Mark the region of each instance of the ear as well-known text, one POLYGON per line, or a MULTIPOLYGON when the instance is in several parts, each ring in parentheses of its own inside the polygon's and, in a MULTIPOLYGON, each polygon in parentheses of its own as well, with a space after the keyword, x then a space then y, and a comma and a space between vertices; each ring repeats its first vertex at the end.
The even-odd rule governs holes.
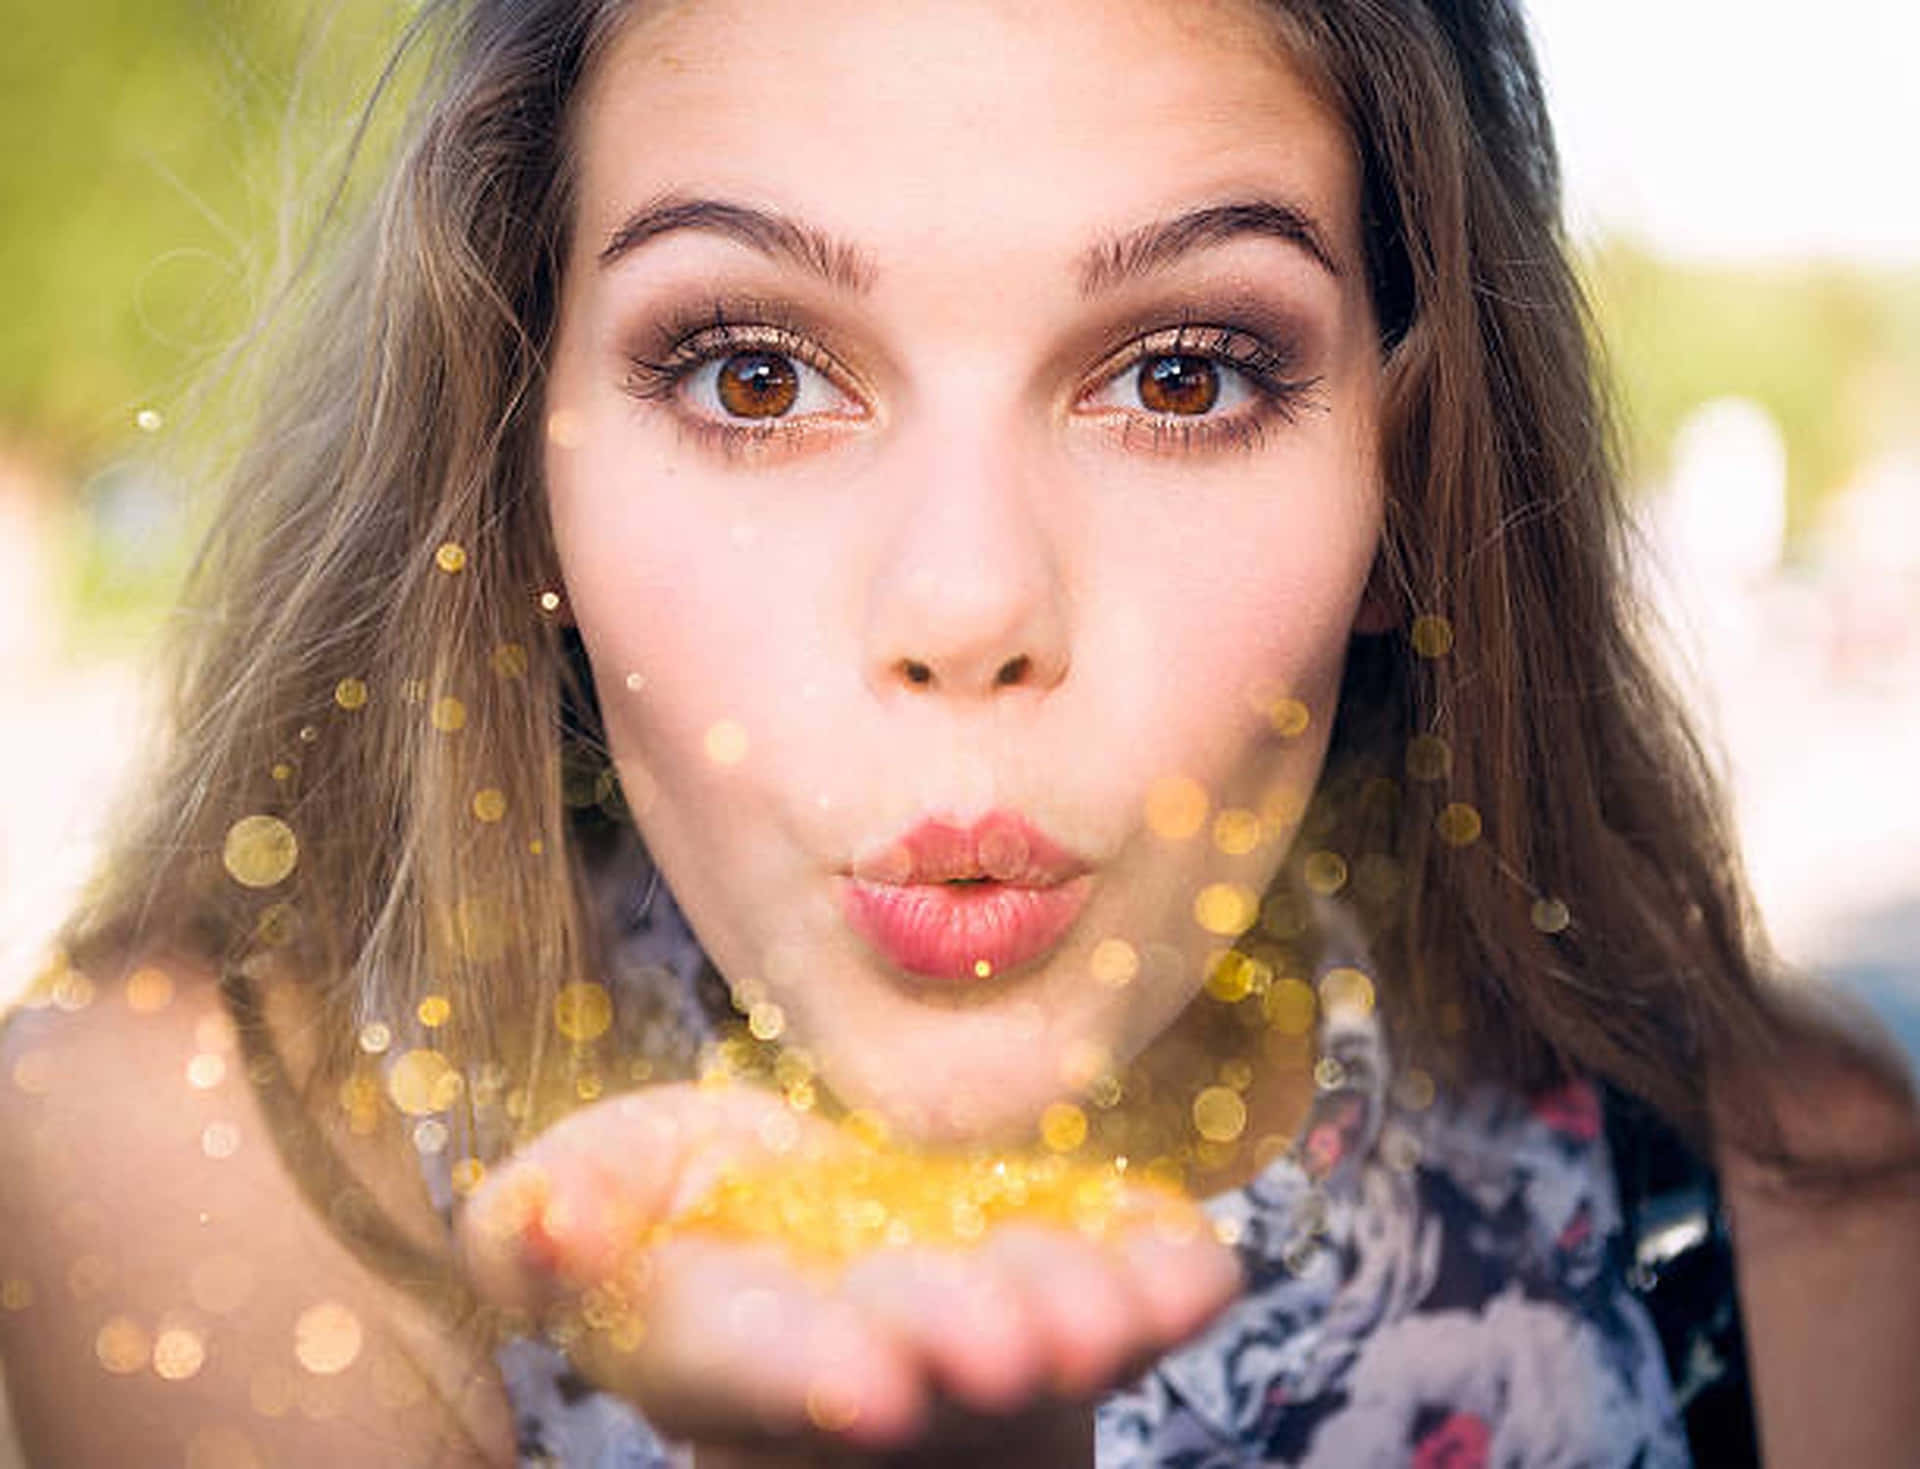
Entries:
POLYGON ((1391 587, 1386 569, 1386 557, 1382 552, 1376 554, 1353 621, 1352 630, 1353 635, 1379 636, 1391 631, 1402 622, 1401 599, 1391 587))

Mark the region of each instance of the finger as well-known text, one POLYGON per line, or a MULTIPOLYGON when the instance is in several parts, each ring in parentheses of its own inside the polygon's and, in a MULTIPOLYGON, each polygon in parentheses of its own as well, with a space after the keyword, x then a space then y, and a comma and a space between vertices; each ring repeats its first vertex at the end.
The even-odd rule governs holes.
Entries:
POLYGON ((939 1387, 964 1406, 983 1413, 1004 1414, 1046 1388, 1044 1351, 1033 1319, 1004 1271, 983 1255, 921 1249, 891 1249, 873 1253, 850 1265, 839 1287, 844 1297, 885 1329, 929 1372, 939 1387))
POLYGON ((1145 1314, 1156 1354, 1198 1333, 1235 1299, 1245 1284, 1238 1256, 1222 1242, 1203 1218, 1187 1225, 1162 1217, 1122 1232, 1112 1246, 1145 1314))
POLYGON ((1136 1359, 1150 1332, 1145 1310, 1119 1260, 1095 1242, 1069 1231, 1011 1224, 990 1234, 985 1250, 1012 1282, 1033 1321, 1046 1358, 1051 1389, 1065 1397, 1087 1397, 1117 1380, 1122 1367, 1136 1359))

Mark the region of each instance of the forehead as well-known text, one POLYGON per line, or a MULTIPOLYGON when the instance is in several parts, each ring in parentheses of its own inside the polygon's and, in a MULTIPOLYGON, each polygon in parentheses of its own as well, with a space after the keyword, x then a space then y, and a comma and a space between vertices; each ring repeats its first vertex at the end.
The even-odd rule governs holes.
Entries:
POLYGON ((628 211, 650 198, 681 191, 720 194, 803 214, 812 222, 870 247, 883 263, 955 246, 976 255, 1003 242, 1033 250, 1082 248, 1090 231, 1113 230, 1211 198, 1281 189, 1320 219, 1336 254, 1358 258, 1357 172, 1344 128, 1318 98, 1283 42, 1275 17, 1255 0, 1043 0, 813 0, 789 8, 746 0, 680 0, 635 12, 595 70, 577 117, 582 249, 598 250, 628 211))

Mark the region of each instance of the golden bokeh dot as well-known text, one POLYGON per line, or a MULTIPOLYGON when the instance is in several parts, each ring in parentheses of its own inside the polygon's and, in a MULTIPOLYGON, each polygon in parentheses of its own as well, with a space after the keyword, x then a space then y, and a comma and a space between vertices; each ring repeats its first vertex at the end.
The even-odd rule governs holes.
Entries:
POLYGON ((483 1162, 477 1158, 467 1157, 456 1162, 451 1171, 451 1182, 456 1194, 464 1197, 476 1191, 485 1179, 487 1171, 483 1162))
POLYGON ((753 1005, 748 1012, 747 1022, 749 1031, 755 1039, 765 1042, 776 1040, 784 1033, 786 1022, 784 1013, 780 1006, 771 1002, 763 1001, 753 1005))
POLYGON ((1305 814, 1306 795, 1297 785, 1282 782, 1273 784, 1263 794, 1260 805, 1260 816, 1270 838, 1277 838, 1291 831, 1305 814))
POLYGON ((160 432, 165 426, 164 415, 152 408, 144 408, 135 413, 135 425, 142 433, 153 434, 160 432))
POLYGON ((358 1044, 361 1050, 371 1055, 383 1054, 390 1048, 393 1039, 391 1027, 381 1021, 371 1021, 361 1027, 358 1034, 358 1044))
POLYGON ((1107 988, 1124 988, 1137 977, 1140 967, 1139 954, 1129 942, 1117 937, 1108 937, 1096 944, 1089 958, 1090 973, 1096 982, 1107 988))
POLYGON ((205 1339, 197 1332, 186 1327, 173 1327, 161 1331, 154 1341, 152 1356, 155 1373, 164 1380, 177 1382, 189 1380, 198 1374, 206 1361, 205 1339))
POLYGON ((12 1072, 12 1081, 16 1088, 30 1095, 44 1095, 50 1091, 59 1072, 59 1067, 51 1053, 46 1051, 29 1051, 16 1060, 12 1072))
POLYGON ((1166 841, 1184 841, 1196 835, 1205 821, 1210 803, 1205 790, 1198 782, 1184 775, 1170 775, 1152 782, 1146 797, 1145 816, 1149 829, 1166 841))
POLYGON ((434 557, 435 563, 441 571, 451 575, 462 571, 468 566, 468 554, 463 546, 455 542, 449 541, 441 544, 436 550, 434 557))
POLYGON ((492 651, 490 659, 492 669, 497 676, 506 679, 518 679, 525 676, 529 667, 528 649, 516 642, 505 642, 496 646, 492 651))
POLYGON ((452 1004, 447 996, 439 994, 429 994, 421 999, 416 1007, 416 1015, 421 1024, 430 1030, 445 1025, 452 1015, 452 1004))
POLYGON ((1062 1084, 1075 1090, 1082 1090, 1111 1069, 1114 1057, 1108 1048, 1092 1041, 1082 1038, 1068 1042, 1061 1055, 1058 1072, 1062 1084))
POLYGON ((223 847, 223 863, 230 876, 242 886, 257 889, 271 888, 284 881, 295 869, 298 859, 298 841, 291 827, 277 817, 262 814, 243 817, 229 828, 223 847))
POLYGON ((1192 1119, 1195 1130, 1203 1140, 1215 1143, 1229 1143, 1238 1139, 1246 1126, 1247 1116, 1246 1105, 1239 1093, 1229 1086, 1215 1085, 1200 1090, 1192 1104, 1192 1119))
POLYGON ((417 1151, 426 1156, 436 1156, 445 1150, 450 1140, 450 1133, 445 1123, 435 1118, 429 1118, 417 1123, 412 1132, 412 1142, 417 1151))
POLYGON ((1369 976, 1357 968, 1343 966, 1330 969, 1319 981, 1319 996, 1322 1007, 1330 1013, 1367 1015, 1372 1012, 1375 1004, 1375 988, 1369 976))
POLYGON ((1537 900, 1531 905, 1530 918, 1533 927, 1541 933, 1550 935, 1561 933, 1569 927, 1571 919, 1567 904, 1556 898, 1544 897, 1537 900))
POLYGON ((146 1331, 130 1317, 114 1316, 101 1326, 96 1335, 94 1345, 96 1358, 104 1369, 116 1375, 128 1375, 145 1370, 150 1358, 150 1342, 146 1331))
POLYGON ((237 1125, 228 1121, 214 1121, 203 1129, 201 1140, 202 1151, 208 1158, 218 1161, 232 1157, 238 1150, 241 1140, 241 1134, 237 1125))
POLYGON ((604 986, 590 981, 576 981, 563 986, 555 997, 553 1010, 555 1027, 566 1039, 578 1043, 592 1042, 605 1034, 611 1026, 613 1018, 613 1004, 610 994, 604 986))
POLYGON ((1264 826, 1258 814, 1249 810, 1238 808, 1227 808, 1216 815, 1213 827, 1213 843, 1223 854, 1235 856, 1251 854, 1259 845, 1264 835, 1264 826))
POLYGON ((547 590, 539 594, 537 601, 541 610, 549 614, 557 613, 560 609, 563 599, 557 591, 547 590))
POLYGON ((67 1013, 74 1013, 86 1009, 94 1000, 96 991, 92 979, 81 971, 69 968, 64 970, 53 980, 48 996, 53 1007, 67 1013))
POLYGON ((1310 853, 1304 862, 1303 876, 1308 888, 1323 896, 1332 896, 1347 884, 1349 870, 1345 858, 1336 852, 1322 849, 1310 853))
POLYGON ((1481 836, 1482 822, 1478 811, 1469 803, 1453 802, 1444 807, 1435 817, 1435 829, 1442 841, 1456 848, 1468 846, 1481 836))
POLYGON ((227 1425, 207 1425, 196 1430, 188 1444, 185 1459, 185 1469, 263 1469, 264 1461, 248 1437, 238 1429, 227 1425))
POLYGON ((704 745, 707 756, 713 763, 723 766, 737 766, 745 759, 748 747, 748 738, 744 727, 732 719, 722 719, 714 724, 705 732, 704 745))
POLYGON ((300 1314, 294 1326, 294 1353, 301 1366, 311 1373, 321 1376, 337 1375, 351 1367, 360 1354, 365 1338, 358 1316, 344 1304, 328 1301, 311 1306, 300 1314))
POLYGON ((1405 762, 1408 774, 1415 780, 1425 782, 1438 782, 1447 778, 1452 769, 1452 752, 1447 742, 1437 735, 1421 734, 1410 739, 1406 747, 1405 762))
POLYGON ((1262 992, 1271 980, 1271 970, 1261 961, 1235 950, 1230 950, 1216 958, 1208 967, 1205 987, 1208 994, 1215 1000, 1225 1004, 1235 1004, 1258 992, 1262 992))
POLYGON ((471 803, 474 816, 483 823, 492 824, 504 819, 507 809, 507 798, 499 788, 488 787, 477 791, 471 803))
POLYGON ((1220 1082, 1238 1092, 1245 1092, 1251 1085, 1254 1078, 1254 1071, 1250 1062, 1243 1058, 1233 1058, 1222 1063, 1219 1069, 1220 1082))
POLYGON ((1431 1106, 1435 1099, 1436 1089, 1432 1077, 1426 1072, 1418 1068, 1408 1068, 1397 1078, 1394 1090, 1395 1098, 1401 1106, 1409 1110, 1421 1111, 1431 1106))
POLYGON ((0 1308, 12 1312, 22 1311, 33 1305, 34 1293, 31 1282, 21 1277, 9 1277, 0 1282, 0 1308))
POLYGON ((1285 738, 1296 738, 1307 731, 1311 721, 1310 711, 1305 703, 1296 698, 1284 697, 1274 701, 1268 711, 1269 720, 1276 733, 1285 738))
POLYGON ((431 1049, 420 1048, 408 1051, 399 1057, 388 1070, 386 1081, 387 1094, 397 1108, 407 1116, 422 1117, 447 1109, 458 1099, 462 1086, 460 1075, 443 1054, 431 1049))
POLYGON ((993 968, 991 962, 983 958, 975 961, 973 968, 973 972, 976 978, 983 979, 990 978, 993 972, 993 968))
POLYGON ((1304 1036, 1314 1025, 1318 1003, 1314 990, 1302 978, 1284 977, 1273 982, 1262 1001, 1262 1010, 1267 1023, 1276 1031, 1289 1036, 1304 1036))
POLYGON ((1063 1153, 1075 1150, 1085 1142, 1089 1124, 1083 1110, 1072 1102, 1058 1101, 1049 1105, 1042 1114, 1040 1129, 1043 1141, 1050 1150, 1063 1153))
POLYGON ((348 677, 341 680, 337 685, 334 692, 335 703, 342 709, 350 712, 359 710, 365 707, 369 698, 368 685, 361 679, 348 677))
POLYGON ((436 700, 432 706, 431 721, 434 728, 442 733, 451 734, 460 732, 466 727, 468 715, 466 706, 462 700, 448 694, 436 700))
POLYGON ((1259 913, 1258 896, 1244 884, 1224 882, 1210 884, 1200 890, 1194 900, 1193 915, 1196 922, 1208 932, 1221 937, 1237 937, 1251 928, 1259 913))
POLYGON ((219 1085, 225 1078, 227 1069, 224 1057, 216 1053, 202 1052, 194 1055, 187 1064, 186 1075, 190 1086, 197 1090, 209 1090, 219 1085))
POLYGON ((639 693, 645 688, 646 678, 638 672, 629 672, 625 679, 625 686, 630 692, 639 693))
POLYGON ((313 744, 317 742, 319 737, 319 730, 317 726, 311 725, 305 725, 298 732, 297 739, 304 744, 313 744))
POLYGON ((270 773, 272 779, 277 783, 283 784, 291 780, 293 773, 293 766, 286 762, 276 762, 272 767, 270 773))
POLYGON ((1410 628, 1410 641, 1415 651, 1423 658, 1435 659, 1445 656, 1454 647, 1454 629, 1445 617, 1433 614, 1427 614, 1415 618, 1410 628))
POLYGON ((1323 1090, 1333 1090, 1341 1087, 1346 1083, 1347 1075, 1344 1065, 1335 1057, 1327 1056, 1317 1061, 1313 1070, 1314 1079, 1317 1086, 1323 1090))

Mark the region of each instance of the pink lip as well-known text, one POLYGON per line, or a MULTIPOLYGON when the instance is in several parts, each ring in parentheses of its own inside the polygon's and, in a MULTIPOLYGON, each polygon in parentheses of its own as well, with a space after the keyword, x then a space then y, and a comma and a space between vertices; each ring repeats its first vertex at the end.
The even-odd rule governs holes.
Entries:
POLYGON ((916 976, 951 981, 978 981, 1013 970, 1052 949, 1076 920, 1090 893, 1086 864, 1015 813, 995 812, 967 829, 934 820, 921 823, 882 851, 856 862, 842 896, 849 925, 897 967, 916 976))

